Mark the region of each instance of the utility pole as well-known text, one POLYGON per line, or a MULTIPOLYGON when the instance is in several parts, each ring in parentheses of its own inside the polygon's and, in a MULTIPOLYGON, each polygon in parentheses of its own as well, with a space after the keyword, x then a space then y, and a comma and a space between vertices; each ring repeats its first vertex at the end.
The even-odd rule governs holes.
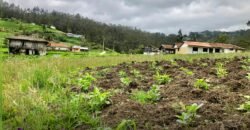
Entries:
POLYGON ((105 50, 105 39, 103 35, 103 53, 105 50))

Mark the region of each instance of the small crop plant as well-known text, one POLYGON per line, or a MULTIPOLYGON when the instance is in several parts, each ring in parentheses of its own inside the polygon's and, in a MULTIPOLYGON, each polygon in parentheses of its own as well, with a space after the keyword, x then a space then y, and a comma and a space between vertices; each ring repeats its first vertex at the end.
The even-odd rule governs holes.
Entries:
POLYGON ((250 96, 244 96, 247 100, 247 101, 239 106, 240 107, 236 109, 242 111, 250 112, 250 96))
POLYGON ((249 81, 250 79, 250 73, 247 73, 246 79, 247 78, 249 81))
POLYGON ((210 84, 207 83, 205 79, 197 79, 194 84, 194 87, 197 88, 208 90, 210 85, 210 84))
POLYGON ((242 65, 241 68, 245 70, 250 71, 250 66, 244 65, 242 65))
POLYGON ((137 78, 141 78, 142 76, 140 72, 141 71, 139 71, 135 69, 134 70, 130 72, 137 78))
POLYGON ((221 78, 225 77, 228 73, 226 69, 224 67, 223 63, 217 63, 216 66, 216 73, 219 78, 221 78))
POLYGON ((123 84, 126 86, 130 86, 128 85, 132 82, 130 78, 128 77, 123 77, 125 78, 120 78, 120 80, 122 83, 123 84))
POLYGON ((101 92, 101 90, 96 87, 95 87, 93 91, 93 92, 88 93, 86 96, 88 100, 88 104, 90 108, 90 110, 95 111, 100 110, 102 109, 104 105, 106 105, 110 104, 109 98, 111 95, 111 93, 109 92, 101 92))
POLYGON ((87 91, 91 85, 93 81, 97 80, 93 77, 93 76, 88 73, 86 73, 80 80, 79 78, 79 83, 84 91, 87 91))
POLYGON ((127 77, 127 73, 124 71, 119 71, 119 77, 127 77))
POLYGON ((201 117, 198 115, 197 116, 197 111, 204 105, 202 104, 199 105, 195 103, 194 104, 185 106, 182 108, 184 108, 183 112, 179 115, 176 115, 177 119, 178 117, 177 122, 183 125, 190 125, 193 121, 194 123, 194 121, 197 117, 201 117))
POLYGON ((136 130, 136 125, 135 121, 131 120, 122 120, 122 121, 117 127, 115 130, 136 130))
POLYGON ((154 77, 156 81, 157 84, 161 85, 169 83, 173 80, 172 79, 169 75, 165 74, 161 75, 158 71, 154 77))
POLYGON ((186 68, 183 67, 179 68, 187 74, 187 75, 192 76, 195 74, 190 70, 186 68))
POLYGON ((149 103, 147 102, 151 103, 159 100, 160 98, 160 90, 158 86, 157 85, 153 85, 150 90, 146 92, 144 91, 136 91, 132 93, 132 97, 131 98, 139 102, 144 104, 145 103, 149 103))

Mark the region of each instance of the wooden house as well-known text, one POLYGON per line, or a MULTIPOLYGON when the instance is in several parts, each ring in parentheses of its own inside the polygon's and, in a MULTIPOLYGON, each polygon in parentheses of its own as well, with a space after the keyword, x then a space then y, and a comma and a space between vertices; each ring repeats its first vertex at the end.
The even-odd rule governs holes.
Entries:
POLYGON ((8 42, 9 53, 14 54, 21 54, 21 53, 29 55, 46 55, 47 51, 47 46, 49 42, 43 39, 39 39, 25 36, 14 36, 16 37, 11 37, 7 38, 8 42))

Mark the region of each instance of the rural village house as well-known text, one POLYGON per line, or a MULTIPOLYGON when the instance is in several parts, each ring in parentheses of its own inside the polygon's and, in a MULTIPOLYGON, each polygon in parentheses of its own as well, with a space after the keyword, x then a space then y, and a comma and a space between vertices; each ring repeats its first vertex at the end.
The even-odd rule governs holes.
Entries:
POLYGON ((78 52, 85 51, 89 51, 89 48, 87 47, 76 46, 72 46, 72 52, 78 52))
POLYGON ((238 46, 230 44, 218 43, 214 43, 200 42, 186 41, 182 43, 177 43, 173 45, 162 45, 160 48, 161 52, 167 54, 189 54, 206 53, 231 53, 240 52, 245 49, 238 46))
POLYGON ((160 52, 158 48, 148 47, 150 46, 144 48, 144 53, 142 54, 147 55, 155 55, 160 54, 160 52))
POLYGON ((61 43, 50 42, 48 46, 48 50, 61 51, 70 51, 70 47, 68 45, 61 43))
POLYGON ((29 55, 46 55, 47 51, 46 51, 47 49, 48 41, 41 39, 34 38, 30 37, 22 36, 18 36, 14 37, 11 37, 7 38, 8 42, 9 53, 14 54, 19 54, 21 53, 29 55))

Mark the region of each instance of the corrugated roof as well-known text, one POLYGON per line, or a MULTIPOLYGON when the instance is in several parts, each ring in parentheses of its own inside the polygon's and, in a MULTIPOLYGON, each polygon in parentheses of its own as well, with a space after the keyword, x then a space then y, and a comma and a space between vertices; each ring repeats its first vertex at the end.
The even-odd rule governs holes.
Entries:
POLYGON ((48 43, 49 42, 43 39, 31 37, 25 36, 11 36, 13 37, 9 37, 6 39, 15 40, 20 40, 27 41, 40 42, 48 43))
POLYGON ((65 44, 61 43, 50 42, 49 45, 51 47, 58 47, 69 48, 69 46, 65 44))
POLYGON ((165 49, 174 49, 174 45, 166 44, 160 46, 163 47, 165 49))
POLYGON ((188 46, 199 47, 213 48, 217 48, 230 49, 245 49, 238 46, 230 44, 219 43, 215 43, 201 42, 186 41, 184 43, 188 45, 188 46))

